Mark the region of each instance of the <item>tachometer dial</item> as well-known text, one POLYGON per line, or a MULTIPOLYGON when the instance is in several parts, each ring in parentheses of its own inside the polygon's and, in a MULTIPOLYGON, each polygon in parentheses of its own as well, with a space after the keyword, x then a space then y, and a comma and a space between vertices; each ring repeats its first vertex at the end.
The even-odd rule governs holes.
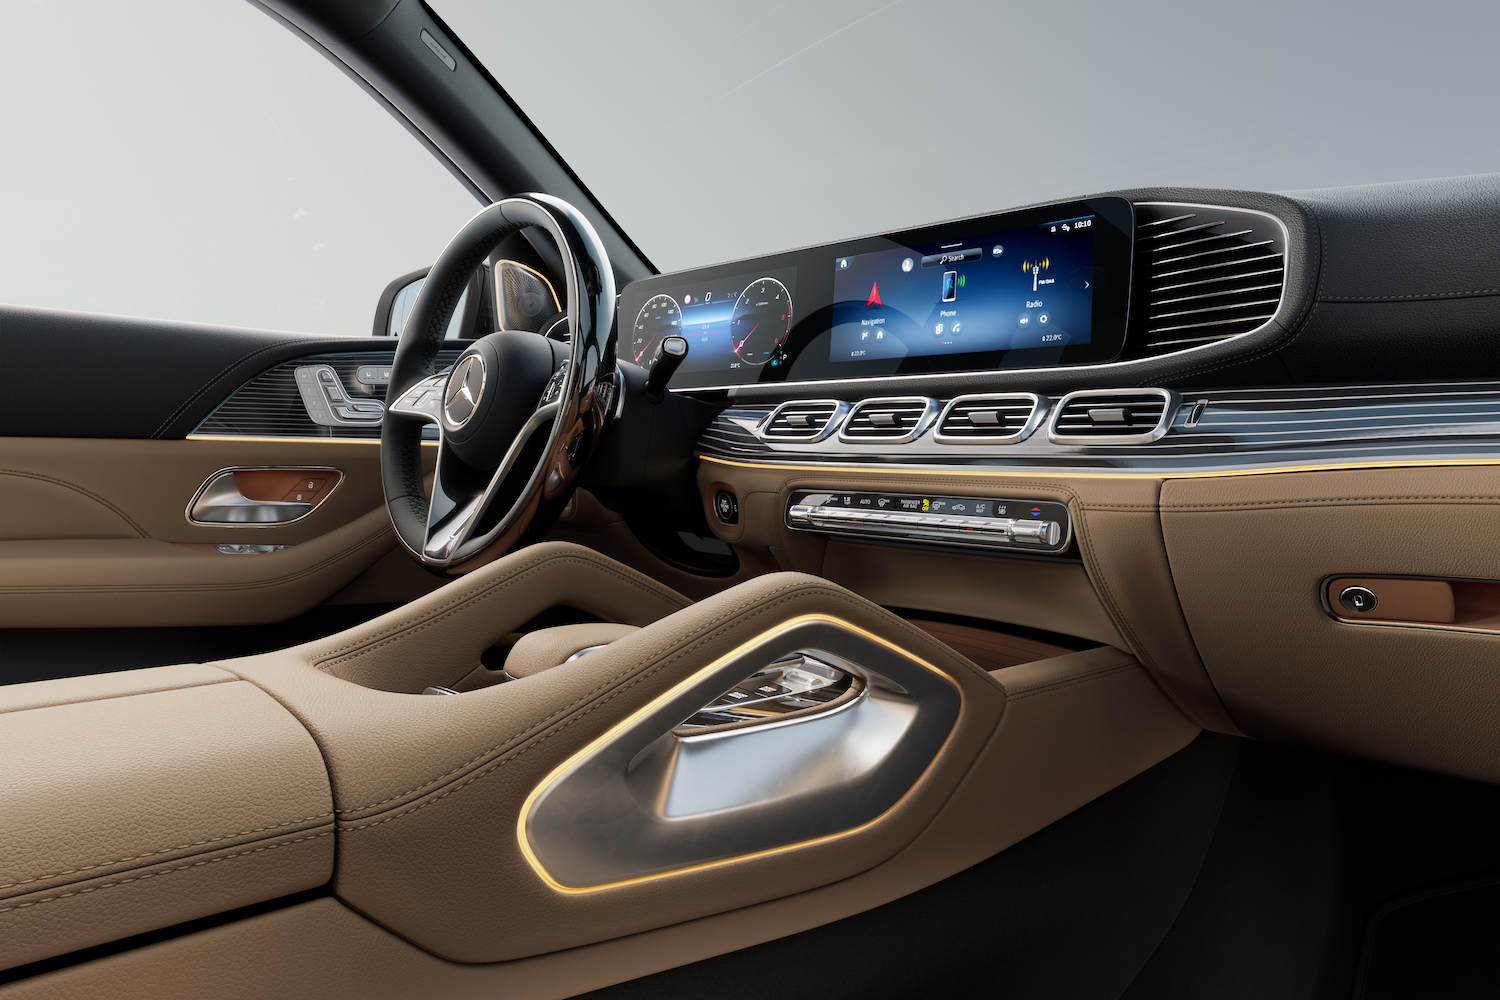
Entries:
POLYGON ((746 363, 756 366, 764 365, 775 355, 789 333, 792 321, 792 298, 786 286, 774 278, 764 277, 751 283, 740 295, 735 305, 730 322, 731 343, 737 355, 746 363))
POLYGON ((682 315, 680 306, 672 296, 662 294, 653 297, 644 304, 637 316, 633 331, 630 349, 636 364, 646 364, 651 360, 650 352, 663 337, 682 334, 682 315))

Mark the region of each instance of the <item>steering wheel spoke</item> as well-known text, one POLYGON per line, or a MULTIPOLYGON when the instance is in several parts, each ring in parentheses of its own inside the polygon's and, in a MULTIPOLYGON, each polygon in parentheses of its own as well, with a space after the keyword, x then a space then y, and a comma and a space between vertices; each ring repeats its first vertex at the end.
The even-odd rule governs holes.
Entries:
POLYGON ((567 204, 544 195, 525 195, 495 203, 471 219, 434 264, 403 329, 392 371, 392 392, 382 433, 382 470, 388 507, 401 544, 423 564, 451 573, 464 572, 539 534, 559 513, 607 418, 605 409, 617 380, 613 324, 614 286, 607 257, 589 222, 567 204), (504 330, 474 342, 448 370, 432 372, 452 312, 475 267, 503 240, 531 225, 550 233, 562 254, 567 286, 567 319, 574 334, 566 344, 531 333, 504 330), (438 452, 430 498, 422 485, 421 428, 428 422, 438 427, 438 452))
POLYGON ((506 482, 517 472, 526 447, 533 437, 553 422, 562 405, 555 400, 539 407, 522 427, 496 469, 486 479, 467 466, 440 439, 437 469, 434 475, 434 485, 423 542, 423 554, 433 560, 446 562, 464 558, 486 546, 495 532, 512 521, 517 510, 527 499, 524 493, 512 501, 511 508, 501 515, 493 531, 476 533, 476 527, 485 521, 484 515, 503 493, 506 482))

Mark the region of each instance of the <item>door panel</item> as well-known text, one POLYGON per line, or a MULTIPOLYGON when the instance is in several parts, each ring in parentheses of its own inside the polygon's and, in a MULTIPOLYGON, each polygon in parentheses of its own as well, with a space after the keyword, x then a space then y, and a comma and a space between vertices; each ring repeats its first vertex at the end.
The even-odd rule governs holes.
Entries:
POLYGON ((0 366, 0 423, 7 435, 168 439, 181 438, 192 432, 224 398, 255 375, 284 360, 309 354, 356 349, 368 341, 83 313, 0 305, 0 328, 4 328, 4 364, 0 366))
POLYGON ((0 627, 231 625, 281 621, 324 602, 394 548, 395 543, 384 508, 377 442, 324 440, 152 440, 0 437, 0 595, 0 627), (234 467, 333 468, 342 475, 324 500, 304 517, 287 524, 207 524, 190 522, 186 509, 214 473, 234 467), (291 547, 266 554, 224 554, 215 545, 245 543, 291 547))

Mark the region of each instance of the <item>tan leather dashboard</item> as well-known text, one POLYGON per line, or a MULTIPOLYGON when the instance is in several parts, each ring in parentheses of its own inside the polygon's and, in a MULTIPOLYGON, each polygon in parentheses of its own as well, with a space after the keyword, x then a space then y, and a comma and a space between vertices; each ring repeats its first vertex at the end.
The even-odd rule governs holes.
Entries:
POLYGON ((726 484, 738 495, 741 523, 727 527, 705 512, 716 533, 750 561, 770 556, 783 566, 821 575, 883 605, 961 614, 1095 639, 1132 651, 1182 711, 1207 729, 1317 746, 1493 782, 1500 777, 1500 636, 1454 624, 1342 622, 1324 610, 1323 581, 1335 577, 1402 576, 1500 580, 1493 514, 1500 502, 1500 470, 1483 465, 1163 478, 1126 474, 974 473, 706 461, 698 473, 705 504, 726 484), (825 537, 787 527, 783 515, 791 491, 804 488, 1013 497, 1066 503, 1073 518, 1080 560, 1017 559, 825 537))

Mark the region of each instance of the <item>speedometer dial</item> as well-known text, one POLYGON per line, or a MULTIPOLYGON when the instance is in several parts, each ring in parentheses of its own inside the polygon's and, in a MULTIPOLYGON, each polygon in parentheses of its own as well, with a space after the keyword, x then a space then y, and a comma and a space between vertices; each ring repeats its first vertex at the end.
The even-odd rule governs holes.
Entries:
POLYGON ((730 323, 731 342, 736 353, 745 363, 755 366, 765 365, 775 355, 789 333, 792 320, 792 298, 786 286, 774 278, 762 277, 746 287, 735 304, 730 323))
POLYGON ((633 330, 630 350, 637 364, 646 364, 650 359, 650 352, 663 337, 682 333, 682 311, 674 297, 660 293, 647 301, 638 314, 633 330))

